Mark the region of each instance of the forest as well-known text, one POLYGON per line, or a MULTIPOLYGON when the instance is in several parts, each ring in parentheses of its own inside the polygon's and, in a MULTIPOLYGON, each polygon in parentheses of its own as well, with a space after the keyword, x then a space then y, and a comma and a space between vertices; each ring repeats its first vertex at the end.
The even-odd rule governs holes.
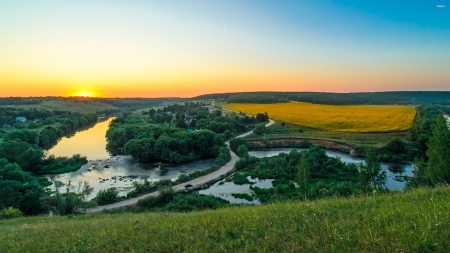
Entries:
POLYGON ((221 110, 214 110, 209 112, 208 108, 196 103, 187 103, 183 105, 176 104, 155 110, 151 109, 147 111, 143 111, 141 117, 136 117, 126 114, 113 120, 106 134, 109 149, 113 152, 118 152, 122 150, 124 154, 132 155, 134 159, 140 162, 147 163, 153 161, 159 161, 174 164, 218 156, 220 148, 225 146, 225 141, 234 135, 245 131, 252 128, 254 123, 259 122, 253 117, 243 116, 239 116, 234 113, 223 116, 221 110))
POLYGON ((306 102, 320 104, 343 105, 375 104, 378 105, 391 105, 400 104, 409 105, 432 104, 437 104, 450 105, 450 92, 446 91, 396 91, 392 92, 369 92, 347 93, 312 92, 249 92, 233 93, 211 94, 195 97, 192 99, 219 99, 231 103, 281 103, 291 101, 306 102))

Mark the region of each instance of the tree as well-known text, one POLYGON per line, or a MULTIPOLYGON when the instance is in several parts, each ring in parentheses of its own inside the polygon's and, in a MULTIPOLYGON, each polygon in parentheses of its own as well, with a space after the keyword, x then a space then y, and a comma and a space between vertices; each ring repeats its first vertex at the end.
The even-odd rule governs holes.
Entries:
POLYGON ((218 117, 222 116, 222 111, 220 110, 215 110, 211 112, 211 117, 218 117))
POLYGON ((34 131, 24 130, 19 130, 17 131, 10 132, 6 134, 5 133, 4 140, 6 141, 10 141, 18 139, 24 142, 26 142, 32 144, 38 144, 39 142, 39 135, 38 133, 34 131))
POLYGON ((371 147, 366 150, 366 154, 365 163, 359 163, 358 165, 360 172, 360 182, 362 186, 369 188, 376 188, 384 186, 385 182, 387 178, 387 174, 385 170, 381 168, 381 163, 377 161, 377 156, 374 148, 371 147))
POLYGON ((432 185, 430 181, 430 180, 427 179, 426 175, 427 165, 424 160, 422 157, 422 159, 416 158, 413 165, 413 177, 409 179, 406 183, 406 188, 410 188, 409 189, 421 187, 428 186, 432 185))
POLYGON ((178 119, 176 123, 176 127, 185 129, 187 128, 187 124, 185 122, 181 117, 180 119, 178 119))
POLYGON ((236 154, 240 157, 244 157, 248 158, 248 150, 245 144, 240 145, 237 149, 237 153, 236 154))
POLYGON ((4 142, 0 144, 0 157, 5 158, 10 162, 17 162, 18 159, 20 155, 26 151, 30 146, 25 142, 23 142, 19 140, 13 140, 11 141, 4 141, 4 142))
POLYGON ((311 180, 311 174, 308 162, 307 156, 307 152, 302 152, 298 166, 296 180, 299 187, 299 191, 301 196, 303 196, 305 200, 307 199, 309 184, 311 180))
POLYGON ((426 176, 433 184, 444 183, 450 183, 450 131, 443 116, 439 115, 436 120, 436 124, 433 129, 432 135, 429 140, 428 145, 428 149, 426 153, 428 157, 428 165, 426 171, 426 176))
POLYGON ((256 120, 262 122, 266 122, 269 118, 267 112, 263 113, 257 113, 256 116, 256 120))
POLYGON ((390 151, 397 154, 400 154, 405 152, 405 145, 403 141, 399 138, 398 137, 394 137, 387 143, 386 148, 390 151))
POLYGON ((262 135, 266 133, 266 128, 264 124, 257 124, 254 129, 253 132, 253 133, 258 135, 262 135))

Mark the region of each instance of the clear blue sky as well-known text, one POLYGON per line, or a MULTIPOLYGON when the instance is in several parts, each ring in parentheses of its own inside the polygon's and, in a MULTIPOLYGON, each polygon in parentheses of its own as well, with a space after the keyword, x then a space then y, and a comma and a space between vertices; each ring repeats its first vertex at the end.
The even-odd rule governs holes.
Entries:
POLYGON ((66 95, 87 94, 103 96, 192 96, 205 93, 259 90, 304 91, 328 91, 345 92, 391 90, 450 90, 450 0, 404 1, 214 1, 43 1, 0 1, 0 86, 5 87, 0 96, 19 95, 66 95), (444 4, 446 8, 435 8, 444 4))

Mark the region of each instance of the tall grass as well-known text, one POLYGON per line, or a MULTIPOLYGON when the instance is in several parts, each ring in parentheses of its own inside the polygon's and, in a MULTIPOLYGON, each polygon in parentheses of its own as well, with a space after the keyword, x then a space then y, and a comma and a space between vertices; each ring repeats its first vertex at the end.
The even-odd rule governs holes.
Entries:
POLYGON ((450 187, 436 189, 421 189, 408 192, 377 196, 373 195, 347 199, 336 198, 307 202, 278 203, 261 206, 234 207, 201 212, 177 213, 102 214, 62 217, 39 217, 0 221, 0 252, 402 252, 448 252, 450 248, 450 187))
POLYGON ((370 105, 350 105, 344 106, 315 104, 299 102, 288 102, 290 103, 268 104, 223 104, 222 106, 231 110, 244 112, 255 115, 261 112, 267 112, 270 118, 280 121, 329 131, 346 132, 391 132, 408 130, 410 127, 415 115, 415 108, 412 106, 392 106, 370 105))

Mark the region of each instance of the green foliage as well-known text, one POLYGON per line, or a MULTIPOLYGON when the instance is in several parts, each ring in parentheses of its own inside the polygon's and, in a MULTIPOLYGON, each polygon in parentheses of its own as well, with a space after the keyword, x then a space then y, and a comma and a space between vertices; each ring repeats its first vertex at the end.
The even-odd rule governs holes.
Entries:
POLYGON ((57 174, 75 171, 79 169, 83 165, 87 163, 87 158, 78 154, 74 154, 71 158, 67 157, 56 157, 53 155, 51 155, 42 160, 39 169, 36 173, 41 174, 57 174))
POLYGON ((237 185, 253 184, 255 184, 248 180, 248 179, 246 175, 242 173, 235 173, 232 179, 233 183, 237 185))
POLYGON ((113 203, 117 202, 119 192, 117 188, 113 187, 105 190, 100 190, 97 195, 96 198, 97 203, 100 205, 110 204, 113 203))
POLYGON ((23 214, 19 209, 12 207, 6 207, 8 208, 3 208, 0 212, 0 219, 9 219, 21 217, 23 216, 23 214))
POLYGON ((263 124, 257 124, 254 129, 253 132, 254 134, 258 135, 262 135, 266 133, 266 128, 265 124, 261 123, 263 124))
POLYGON ((94 206, 97 204, 86 200, 88 199, 86 198, 92 193, 93 189, 87 182, 81 183, 81 182, 75 187, 71 186, 70 181, 67 186, 66 191, 63 193, 60 192, 58 186, 55 191, 50 198, 50 202, 51 208, 54 214, 59 215, 67 215, 80 213, 84 213, 86 209, 94 206))
POLYGON ((443 116, 441 115, 437 117, 436 124, 433 128, 432 136, 429 140, 428 145, 428 149, 426 153, 428 158, 428 165, 426 171, 426 178, 431 181, 434 185, 445 183, 450 183, 450 166, 449 168, 450 160, 450 131, 443 116))
POLYGON ((257 113, 256 116, 256 120, 260 122, 265 122, 269 120, 269 116, 268 116, 267 112, 263 113, 257 113))
POLYGON ((23 142, 26 142, 30 144, 38 144, 39 142, 39 135, 38 133, 34 131, 24 130, 16 130, 18 131, 13 131, 8 133, 3 137, 5 141, 10 141, 18 139, 19 140, 23 142))
POLYGON ((400 138, 396 137, 394 137, 386 144, 386 148, 390 151, 396 154, 399 154, 405 152, 405 144, 400 138))
POLYGON ((240 157, 248 157, 248 152, 249 152, 245 144, 240 145, 237 149, 237 150, 236 154, 240 157))
POLYGON ((6 159, 2 158, 0 161, 0 209, 11 207, 18 208, 26 215, 34 215, 46 213, 49 210, 46 202, 48 195, 44 188, 44 187, 48 186, 48 180, 44 179, 37 180, 28 173, 23 171, 16 163, 10 164, 6 159))
POLYGON ((253 201, 254 199, 255 198, 249 195, 244 193, 245 194, 239 193, 234 193, 230 195, 234 196, 233 197, 247 200, 248 201, 253 201))
POLYGON ((124 147, 124 153, 132 156, 135 160, 145 163, 153 161, 160 161, 175 164, 192 161, 200 159, 215 157, 219 155, 219 149, 225 145, 225 139, 223 134, 217 134, 209 130, 204 129, 193 132, 188 132, 184 129, 153 125, 142 126, 139 124, 128 124, 123 127, 123 124, 129 122, 121 117, 119 121, 113 120, 106 134, 109 148, 119 148, 124 147))
POLYGON ((236 167, 243 176, 262 179, 274 179, 272 182, 273 188, 265 189, 261 189, 257 187, 252 187, 256 197, 263 203, 274 201, 279 201, 289 199, 299 199, 304 200, 305 196, 310 199, 331 196, 348 196, 356 192, 361 191, 361 185, 357 184, 359 175, 356 165, 351 163, 347 164, 343 163, 340 159, 326 156, 325 150, 313 145, 308 151, 298 152, 294 149, 288 154, 282 153, 277 156, 258 159, 254 157, 242 158, 236 163, 236 167), (293 183, 297 181, 298 189, 293 183))
POLYGON ((222 199, 211 196, 201 195, 196 192, 190 193, 189 194, 183 193, 176 193, 172 188, 168 188, 160 191, 160 195, 148 197, 139 201, 131 210, 135 212, 150 211, 160 211, 183 212, 202 211, 200 210, 215 209, 220 208, 225 206, 229 203, 222 199))
POLYGON ((303 195, 306 201, 308 193, 309 189, 309 185, 311 181, 311 173, 309 167, 310 167, 308 163, 307 157, 307 153, 303 152, 304 153, 301 153, 300 161, 298 163, 298 170, 296 178, 297 186, 298 184, 298 189, 302 197, 303 195))
POLYGON ((246 139, 242 138, 231 138, 229 142, 230 148, 233 152, 237 153, 237 150, 239 146, 244 145, 246 146, 247 143, 246 139))
POLYGON ((365 163, 359 163, 358 166, 359 168, 360 182, 363 187, 372 188, 379 188, 383 187, 387 178, 387 172, 381 168, 381 163, 377 159, 376 153, 374 148, 368 148, 366 151, 365 163))
POLYGON ((406 183, 406 189, 410 189, 422 187, 432 186, 432 184, 428 178, 426 176, 427 165, 424 160, 422 157, 422 159, 416 158, 413 165, 413 177, 409 179, 406 183))

